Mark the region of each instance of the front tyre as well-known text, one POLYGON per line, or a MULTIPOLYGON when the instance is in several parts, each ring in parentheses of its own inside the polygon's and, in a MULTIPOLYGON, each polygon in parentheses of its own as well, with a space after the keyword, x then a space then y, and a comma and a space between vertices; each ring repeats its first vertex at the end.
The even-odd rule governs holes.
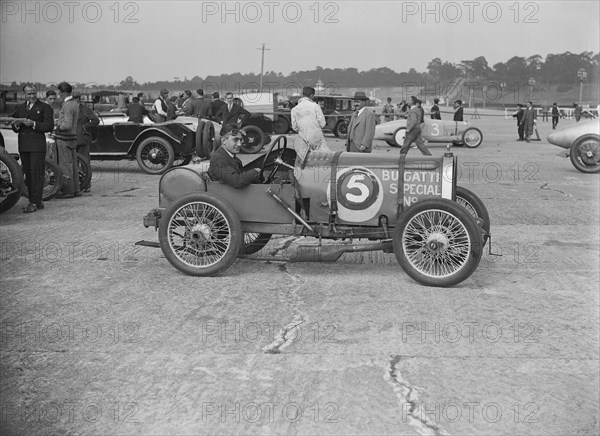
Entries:
POLYGON ((44 186, 43 184, 42 200, 47 201, 51 199, 56 196, 62 187, 63 181, 63 176, 62 171, 58 164, 53 161, 47 158, 45 161, 44 186))
POLYGON ((470 127, 463 132, 462 138, 462 142, 466 147, 471 148, 475 148, 481 145, 483 138, 483 134, 478 128, 470 127))
POLYGON ((248 154, 254 154, 259 152, 263 147, 266 143, 266 138, 265 134, 261 129, 255 126, 250 125, 243 127, 245 134, 243 137, 243 140, 241 148, 242 152, 248 154))
POLYGON ((393 235, 393 245, 396 258, 405 272, 416 281, 426 286, 447 287, 456 285, 469 277, 477 267, 482 254, 482 242, 480 230, 470 214, 461 206, 449 200, 443 199, 422 200, 404 211, 397 221, 393 235))
POLYGON ((2 149, 0 149, 0 213, 7 211, 15 205, 19 200, 24 189, 24 178, 21 166, 18 163, 13 157, 2 149))
POLYGON ((395 142, 395 146, 398 147, 402 147, 404 143, 404 141, 406 137, 406 128, 404 127, 399 127, 393 134, 393 141, 395 142))
POLYGON ((260 233, 244 232, 243 238, 240 250, 240 255, 250 255, 256 253, 266 246, 270 239, 272 235, 265 233, 260 233))
POLYGON ((169 142, 165 139, 160 137, 148 137, 141 142, 136 151, 136 157, 138 164, 143 171, 149 174, 161 174, 167 171, 173 164, 175 158, 173 148, 169 142))
POLYGON ((339 138, 342 139, 347 139, 348 135, 348 121, 346 120, 340 120, 336 125, 333 131, 334 135, 339 138))
POLYGON ((471 191, 463 187, 457 186, 456 189, 456 202, 465 208, 476 220, 480 220, 480 225, 485 232, 489 235, 490 233, 490 217, 486 207, 482 200, 475 194, 471 191))
POLYGON ((585 173, 596 173, 600 172, 600 136, 593 134, 587 134, 580 137, 571 145, 570 152, 570 159, 574 167, 579 171, 585 173))
POLYGON ((161 248, 165 256, 174 267, 187 274, 197 276, 212 276, 227 269, 235 260, 239 252, 242 241, 242 229, 240 221, 234 209, 225 200, 208 193, 191 193, 180 198, 168 207, 160 221, 159 232, 159 239, 161 248))

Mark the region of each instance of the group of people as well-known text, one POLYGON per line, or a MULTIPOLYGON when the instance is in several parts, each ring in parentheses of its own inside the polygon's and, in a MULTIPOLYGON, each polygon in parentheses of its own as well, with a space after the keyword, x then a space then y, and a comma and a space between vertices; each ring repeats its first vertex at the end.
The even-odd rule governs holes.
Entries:
POLYGON ((47 149, 45 133, 53 131, 56 142, 56 159, 62 173, 62 178, 59 182, 61 186, 56 198, 74 198, 82 195, 82 191, 89 192, 91 186, 79 186, 79 167, 77 159, 77 151, 90 163, 90 151, 91 139, 90 128, 99 124, 99 120, 95 113, 81 102, 81 94, 73 92, 72 86, 66 82, 62 82, 56 87, 63 102, 60 110, 54 110, 55 102, 58 96, 56 90, 47 90, 46 95, 46 103, 38 99, 38 91, 34 85, 29 84, 22 87, 27 101, 17 107, 12 115, 15 119, 11 125, 12 129, 18 134, 18 147, 30 203, 22 209, 24 213, 31 213, 45 208, 42 200, 45 174, 45 162, 47 149))

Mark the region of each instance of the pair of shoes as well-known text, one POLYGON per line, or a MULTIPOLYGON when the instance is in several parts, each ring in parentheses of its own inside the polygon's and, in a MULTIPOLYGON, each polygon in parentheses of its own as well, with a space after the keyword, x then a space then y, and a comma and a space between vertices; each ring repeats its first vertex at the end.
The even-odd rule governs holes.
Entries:
POLYGON ((67 199, 74 198, 75 195, 73 194, 68 194, 58 193, 55 197, 55 198, 60 199, 67 199))
POLYGON ((522 141, 525 139, 519 138, 515 140, 518 141, 516 142, 522 141))
POLYGON ((37 208, 35 204, 30 203, 27 207, 23 208, 23 213, 29 213, 36 212, 37 210, 37 208))
POLYGON ((75 198, 76 197, 82 196, 82 193, 80 192, 75 193, 73 194, 75 198))
POLYGON ((36 205, 37 209, 42 210, 46 207, 45 206, 43 202, 41 203, 36 205))

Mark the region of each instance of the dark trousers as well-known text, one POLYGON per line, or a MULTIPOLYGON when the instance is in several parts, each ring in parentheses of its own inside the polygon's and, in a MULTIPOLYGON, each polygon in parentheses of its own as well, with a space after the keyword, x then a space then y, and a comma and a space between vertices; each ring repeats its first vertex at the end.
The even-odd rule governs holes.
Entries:
POLYGON ((524 139, 524 128, 525 128, 524 124, 519 124, 518 127, 518 135, 520 140, 524 139))
POLYGON ((43 190, 45 173, 45 152, 21 152, 20 157, 22 162, 24 177, 25 175, 25 184, 27 188, 29 196, 29 203, 37 205, 41 205, 42 203, 43 190))
POLYGON ((552 116, 552 128, 555 129, 558 124, 559 120, 559 116, 552 116))
MULTIPOLYGON (((77 149, 76 150, 84 159, 88 165, 90 174, 92 170, 91 163, 90 148, 89 143, 82 143, 77 145, 77 149)), ((91 180, 89 184, 89 185, 85 187, 80 185, 80 189, 89 189, 91 186, 91 180)), ((79 165, 77 165, 78 170, 79 172, 79 165)))
POLYGON ((421 127, 416 125, 411 131, 406 133, 405 139, 400 151, 401 154, 407 154, 409 150, 412 143, 416 144, 418 149, 425 155, 431 155, 430 151, 428 150, 423 141, 421 134, 421 127))

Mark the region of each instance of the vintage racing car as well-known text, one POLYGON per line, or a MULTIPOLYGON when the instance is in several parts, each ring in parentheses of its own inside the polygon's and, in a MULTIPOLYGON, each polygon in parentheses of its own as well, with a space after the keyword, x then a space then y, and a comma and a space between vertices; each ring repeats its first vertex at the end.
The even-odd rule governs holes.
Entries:
POLYGON ((427 156, 413 157, 343 152, 309 152, 302 166, 295 164, 297 151, 287 148, 286 136, 280 136, 271 146, 268 152, 247 164, 244 169, 260 168, 263 182, 238 189, 211 179, 201 165, 175 168, 165 173, 159 182, 159 206, 144 217, 144 226, 158 228, 160 248, 171 264, 184 273, 200 276, 212 276, 228 268, 239 255, 257 252, 267 244, 273 233, 317 238, 318 245, 300 245, 291 261, 334 261, 345 252, 382 250, 394 253, 402 268, 419 283, 432 286, 452 286, 468 278, 479 264, 484 246, 490 234, 490 220, 485 205, 475 194, 456 185, 457 159, 449 152, 439 157, 427 156), (341 240, 367 239, 375 242, 356 244, 350 242, 322 244, 322 239, 341 240))
POLYGON ((3 213, 13 207, 20 199, 24 186, 23 172, 21 167, 12 155, 5 151, 2 135, 0 138, 0 213, 3 213))
MULTIPOLYGON (((425 118, 422 133, 423 139, 431 143, 451 143, 455 145, 464 145, 470 148, 475 148, 482 144, 483 138, 481 130, 473 126, 468 122, 461 122, 446 120, 434 120, 429 118, 425 118)), ((376 125, 374 140, 384 140, 389 145, 393 147, 402 147, 406 133, 406 118, 386 122, 376 125)))
MULTIPOLYGON (((219 131, 221 126, 213 121, 181 116, 173 120, 155 124, 147 116, 142 124, 128 122, 128 116, 122 112, 99 113, 100 125, 92 129, 92 144, 90 148, 91 158, 95 160, 107 160, 136 159, 141 169, 150 174, 162 174, 172 166, 187 165, 195 152, 200 158, 209 158, 212 151, 220 146, 219 131)), ((256 114, 248 118, 244 126, 245 135, 242 151, 246 153, 258 153, 271 138, 264 132, 272 125, 269 119, 260 114, 256 114)))
POLYGON ((600 172, 600 122, 597 120, 583 121, 562 129, 555 131, 548 135, 547 139, 550 143, 568 150, 559 154, 564 157, 569 156, 574 167, 581 172, 586 173, 596 173, 600 172))

